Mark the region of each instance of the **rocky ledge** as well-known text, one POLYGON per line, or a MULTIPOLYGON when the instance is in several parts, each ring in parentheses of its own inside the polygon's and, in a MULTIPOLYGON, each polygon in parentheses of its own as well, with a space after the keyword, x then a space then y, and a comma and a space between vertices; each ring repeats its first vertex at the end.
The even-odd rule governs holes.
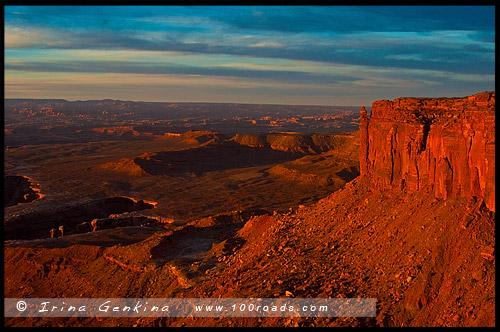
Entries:
MULTIPOLYGON (((58 237, 69 234, 77 233, 81 233, 81 226, 78 225, 86 222, 91 223, 93 219, 109 218, 111 214, 120 214, 126 212, 138 211, 155 208, 156 203, 151 201, 139 200, 123 196, 118 196, 99 199, 92 199, 80 202, 76 201, 70 204, 53 206, 36 209, 33 211, 11 216, 4 220, 4 240, 22 239, 26 240, 39 238, 58 237)), ((108 222, 99 221, 100 226, 95 230, 110 228, 102 225, 108 222)))
POLYGON ((16 205, 20 203, 26 203, 42 198, 44 195, 40 193, 39 183, 34 182, 31 178, 25 176, 13 175, 4 176, 4 206, 7 207, 16 205))

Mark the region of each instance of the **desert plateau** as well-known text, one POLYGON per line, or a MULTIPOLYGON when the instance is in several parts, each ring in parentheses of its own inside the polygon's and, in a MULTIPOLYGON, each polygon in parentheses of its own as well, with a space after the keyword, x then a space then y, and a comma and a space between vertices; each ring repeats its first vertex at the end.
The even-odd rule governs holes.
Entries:
POLYGON ((5 150, 6 175, 4 235, 5 255, 5 293, 7 297, 130 297, 235 297, 370 297, 377 298, 377 318, 141 318, 133 321, 129 318, 8 318, 9 326, 111 326, 120 325, 155 326, 336 326, 488 325, 494 323, 494 213, 494 93, 487 92, 464 98, 421 99, 409 98, 373 102, 370 118, 364 106, 359 112, 359 130, 324 134, 277 133, 232 135, 204 130, 172 134, 143 135, 129 140, 114 139, 100 143, 32 144, 5 150))
POLYGON ((130 328, 211 327, 452 328, 497 328, 496 304, 495 5, 327 5, 323 6, 195 5, 29 5, 4 0, 4 212, 3 233, 4 327, 115 327, 130 328))

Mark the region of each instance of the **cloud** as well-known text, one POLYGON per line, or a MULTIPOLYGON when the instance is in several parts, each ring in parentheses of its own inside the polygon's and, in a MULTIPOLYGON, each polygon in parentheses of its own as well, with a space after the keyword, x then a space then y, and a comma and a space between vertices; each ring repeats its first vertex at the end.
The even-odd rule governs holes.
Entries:
POLYGON ((445 29, 458 30, 491 30, 495 23, 494 6, 266 6, 264 7, 252 7, 247 10, 240 10, 232 8, 220 11, 219 15, 215 14, 213 18, 239 29, 290 32, 353 32, 376 31, 382 32, 387 31, 391 32, 404 31, 424 32, 432 30, 441 30, 445 29), (254 11, 258 11, 261 15, 255 15, 254 11))
POLYGON ((66 28, 85 27, 90 24, 99 29, 126 29, 133 30, 154 29, 156 24, 163 26, 200 27, 247 30, 287 32, 316 32, 320 31, 343 32, 376 31, 424 31, 450 29, 457 30, 492 31, 495 24, 495 6, 490 6, 283 6, 278 6, 17 6, 5 6, 5 21, 18 24, 66 28))
POLYGON ((128 61, 85 61, 59 60, 55 62, 45 62, 41 61, 35 62, 7 61, 4 66, 5 70, 13 71, 36 72, 86 73, 112 73, 135 74, 160 75, 190 75, 220 77, 230 77, 264 81, 285 82, 291 83, 296 82, 300 82, 300 84, 313 84, 334 85, 350 83, 359 79, 353 76, 345 75, 305 72, 298 70, 271 70, 267 69, 263 70, 256 69, 234 68, 223 66, 190 66, 175 64, 154 64, 146 62, 128 61))
POLYGON ((466 73, 474 72, 488 74, 494 71, 494 48, 470 38, 471 33, 467 31, 439 31, 423 33, 377 33, 371 32, 330 36, 319 34, 296 34, 286 39, 283 35, 273 40, 268 35, 265 41, 259 35, 236 35, 193 33, 189 34, 189 39, 183 34, 160 31, 150 32, 124 31, 97 31, 53 29, 41 29, 36 31, 6 26, 6 48, 29 48, 54 49, 124 50, 176 52, 213 55, 220 54, 266 58, 317 61, 331 63, 399 68, 442 69, 453 72, 466 73), (287 40, 285 44, 278 40, 287 40))
POLYGON ((287 46, 280 42, 268 41, 248 44, 248 37, 242 38, 230 45, 214 40, 199 38, 200 41, 185 42, 167 33, 156 33, 154 36, 132 32, 119 34, 109 31, 98 33, 86 31, 41 30, 31 34, 31 31, 10 28, 6 29, 6 48, 36 47, 50 49, 125 50, 179 52, 214 55, 221 54, 266 58, 315 61, 356 65, 419 69, 435 69, 461 73, 479 73, 488 74, 494 71, 494 50, 477 43, 460 43, 450 38, 441 40, 435 35, 421 37, 417 35, 392 37, 367 34, 363 35, 350 35, 340 38, 321 41, 319 37, 296 36, 288 39, 287 46), (357 42, 349 42, 357 39, 357 42))
POLYGON ((43 47, 47 47, 47 45, 53 45, 57 40, 57 36, 55 33, 47 31, 47 29, 42 29, 44 30, 30 28, 18 27, 5 26, 4 36, 5 48, 22 48, 43 47))
POLYGON ((82 7, 62 6, 5 6, 5 58, 4 67, 7 75, 41 76, 45 73, 56 74, 66 77, 89 73, 88 79, 110 75, 125 77, 150 76, 155 80, 175 77, 183 82, 197 82, 210 84, 210 79, 239 86, 251 87, 255 93, 264 87, 270 87, 278 94, 288 92, 296 96, 301 88, 313 95, 312 87, 321 95, 342 93, 351 95, 346 86, 366 95, 374 95, 369 89, 384 94, 409 91, 448 91, 451 86, 461 90, 468 83, 475 87, 493 87, 495 69, 494 6, 399 6, 361 7, 335 6, 185 6, 86 6, 82 7))
POLYGON ((87 74, 81 73, 57 73, 50 75, 35 75, 22 72, 17 75, 12 75, 6 70, 5 93, 6 98, 51 98, 57 96, 70 100, 95 98, 99 99, 110 98, 126 100, 175 101, 237 102, 258 103, 267 103, 330 104, 332 98, 331 87, 320 84, 303 84, 299 82, 281 83, 270 81, 252 80, 236 77, 192 75, 158 75, 140 74, 106 73, 87 74), (309 99, 305 96, 314 96, 309 99), (322 96, 319 100, 316 96, 322 96))
POLYGON ((277 48, 275 47, 281 48, 285 47, 285 44, 278 42, 274 42, 270 41, 268 42, 260 42, 253 44, 249 45, 249 47, 266 47, 277 48))

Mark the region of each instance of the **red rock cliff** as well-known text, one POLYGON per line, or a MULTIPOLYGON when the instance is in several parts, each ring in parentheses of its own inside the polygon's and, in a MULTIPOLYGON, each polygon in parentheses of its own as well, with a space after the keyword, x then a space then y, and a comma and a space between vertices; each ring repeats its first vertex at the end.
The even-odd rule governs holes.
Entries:
POLYGON ((385 100, 376 101, 372 105, 371 115, 369 120, 365 108, 361 108, 360 127, 360 172, 362 176, 368 176, 374 186, 381 188, 397 187, 408 191, 425 190, 433 192, 437 198, 477 196, 482 198, 489 209, 495 212, 495 92, 483 92, 472 96, 461 98, 399 98, 391 101, 385 100))

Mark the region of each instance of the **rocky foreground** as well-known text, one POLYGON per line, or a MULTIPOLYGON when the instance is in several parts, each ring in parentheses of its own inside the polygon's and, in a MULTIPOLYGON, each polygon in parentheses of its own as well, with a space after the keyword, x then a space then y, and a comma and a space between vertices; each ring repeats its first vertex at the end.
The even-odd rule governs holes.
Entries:
POLYGON ((159 227, 124 227, 58 238, 12 244, 5 247, 5 297, 235 297, 273 298, 278 297, 314 298, 319 297, 369 297, 377 299, 377 318, 122 318, 88 319, 81 318, 33 319, 10 318, 5 320, 8 326, 375 326, 495 326, 495 214, 491 196, 494 186, 494 156, 489 153, 494 144, 494 93, 484 93, 467 98, 394 100, 373 103, 371 120, 362 110, 360 159, 362 175, 317 203, 284 213, 269 213, 265 211, 237 211, 197 220, 181 226, 159 227), (404 105, 401 109, 389 106, 382 117, 381 105, 404 105), (429 120, 426 105, 431 105, 435 115, 429 120), (445 102, 448 108, 440 107, 445 102))

